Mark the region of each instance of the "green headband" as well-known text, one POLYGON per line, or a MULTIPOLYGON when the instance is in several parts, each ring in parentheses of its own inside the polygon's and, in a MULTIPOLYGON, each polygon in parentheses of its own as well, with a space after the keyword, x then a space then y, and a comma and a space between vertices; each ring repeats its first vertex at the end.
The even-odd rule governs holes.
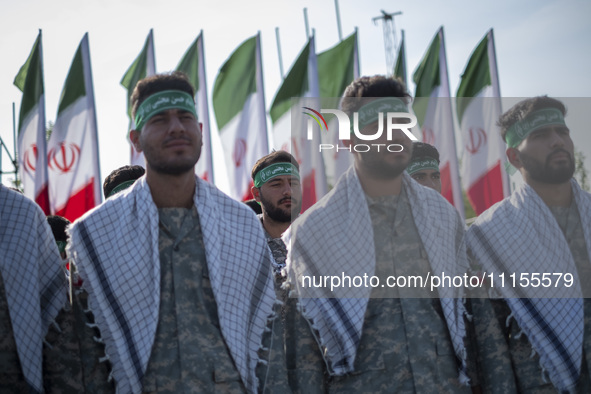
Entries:
POLYGON ((134 180, 129 180, 121 183, 112 189, 107 198, 109 198, 118 193, 126 189, 132 185, 136 181, 134 180))
POLYGON ((424 158, 413 161, 407 166, 406 170, 409 175, 411 175, 419 171, 424 170, 434 170, 439 171, 439 163, 436 159, 430 158, 424 158))
POLYGON ((195 107, 195 103, 192 97, 186 92, 178 90, 166 90, 154 94, 145 99, 140 106, 139 106, 135 116, 135 130, 140 131, 150 118, 163 111, 171 109, 180 109, 191 113, 197 118, 195 107))
POLYGON ((66 247, 67 243, 64 241, 56 241, 60 254, 65 252, 66 247))
POLYGON ((505 137, 508 146, 512 148, 516 147, 531 133, 536 130, 546 126, 559 125, 565 125, 564 117, 561 111, 555 108, 543 108, 532 113, 524 119, 517 122, 508 128, 505 137))
MULTIPOLYGON (((401 99, 394 97, 389 97, 385 98, 382 98, 372 101, 367 104, 362 106, 357 112, 358 116, 358 128, 361 130, 368 125, 376 122, 379 118, 379 113, 396 112, 401 112, 408 113, 409 111, 405 103, 401 99)), ((351 123, 351 133, 353 133, 353 123, 351 123)))
POLYGON ((296 167, 291 163, 275 163, 261 170, 255 175, 254 180, 254 186, 259 189, 263 184, 276 177, 284 175, 294 176, 300 179, 300 175, 296 167))

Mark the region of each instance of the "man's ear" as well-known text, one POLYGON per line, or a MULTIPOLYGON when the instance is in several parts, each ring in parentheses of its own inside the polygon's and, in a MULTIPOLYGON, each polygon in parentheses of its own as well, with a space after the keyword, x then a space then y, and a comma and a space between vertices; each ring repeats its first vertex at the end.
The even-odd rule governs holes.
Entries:
POLYGON ((139 139, 140 139, 140 132, 136 130, 131 130, 130 133, 130 139, 134 147, 137 152, 142 152, 142 150, 139 139))
POLYGON ((506 149, 506 154, 509 161, 515 168, 519 169, 523 167, 522 161, 521 160, 519 156, 519 152, 517 148, 514 148, 510 147, 506 149))
POLYGON ((251 187, 251 192, 253 196, 257 202, 261 202, 260 195, 260 189, 254 186, 251 187))

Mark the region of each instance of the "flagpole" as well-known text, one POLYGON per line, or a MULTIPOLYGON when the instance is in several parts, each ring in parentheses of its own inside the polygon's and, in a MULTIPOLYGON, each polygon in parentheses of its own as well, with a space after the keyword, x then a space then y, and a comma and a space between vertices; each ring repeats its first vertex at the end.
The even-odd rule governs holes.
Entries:
POLYGON ((335 0, 335 7, 337 23, 338 33, 339 37, 339 41, 341 41, 343 40, 342 35, 342 30, 341 26, 340 13, 338 0, 335 0))
POLYGON ((276 39, 278 54, 279 65, 281 78, 284 79, 284 71, 282 59, 282 54, 280 41, 279 32, 279 27, 276 27, 275 30, 276 35, 276 39))
POLYGON ((305 25, 306 33, 306 41, 308 40, 310 36, 310 32, 308 20, 307 8, 305 8, 303 9, 305 25))
POLYGON ((265 131, 264 135, 266 136, 266 151, 269 152, 270 148, 269 128, 267 126, 267 120, 265 98, 265 93, 264 88, 262 56, 261 39, 261 32, 258 30, 256 38, 256 59, 257 65, 256 76, 257 92, 260 92, 260 96, 261 104, 263 111, 265 131))
MULTIPOLYGON (((444 54, 439 58, 440 66, 445 68, 445 75, 442 77, 446 80, 440 83, 445 83, 446 87, 444 94, 449 99, 448 112, 449 116, 452 121, 451 126, 452 130, 451 135, 452 143, 454 154, 449 160, 454 160, 458 163, 455 127, 454 117, 451 102, 451 94, 449 84, 449 74, 447 60, 447 56, 443 26, 441 26, 438 33, 440 36, 440 53, 444 54)), ((456 176, 459 183, 455 189, 453 180, 451 181, 452 187, 452 194, 454 203, 462 219, 465 220, 465 209, 463 199, 461 184, 461 179, 458 166, 456 163, 454 174, 450 170, 451 177, 456 176)))
POLYGON ((12 105, 13 125, 13 133, 14 155, 14 159, 11 158, 13 165, 15 169, 15 185, 19 186, 18 185, 18 167, 17 150, 17 146, 16 125, 15 104, 13 101, 12 105))

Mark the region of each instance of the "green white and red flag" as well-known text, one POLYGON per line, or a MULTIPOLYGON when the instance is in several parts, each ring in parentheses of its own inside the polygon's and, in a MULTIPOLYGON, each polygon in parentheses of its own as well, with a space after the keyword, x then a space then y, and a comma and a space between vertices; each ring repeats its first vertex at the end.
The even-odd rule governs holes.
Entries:
POLYGON ((506 145, 501 136, 499 128, 496 123, 502 113, 499 83, 496 60, 493 31, 491 28, 472 53, 461 78, 457 93, 457 102, 456 106, 464 143, 461 174, 464 188, 474 211, 479 215, 494 204, 510 194, 508 176, 505 170, 506 157, 505 153, 506 145))
POLYGON ((271 106, 270 113, 273 131, 273 145, 275 149, 282 149, 291 153, 299 163, 302 189, 302 210, 304 211, 312 205, 325 194, 327 190, 326 177, 322 155, 318 149, 321 140, 319 128, 314 125, 312 139, 308 139, 307 131, 308 119, 302 112, 305 107, 320 107, 319 75, 317 58, 315 50, 315 39, 311 37, 308 43, 300 53, 286 76, 275 97, 271 106), (299 100, 291 100, 296 97, 299 100))
POLYGON ((413 105, 413 109, 421 126, 423 142, 433 145, 438 149, 440 156, 440 168, 442 188, 442 194, 458 211, 464 219, 464 208, 460 182, 455 137, 453 114, 451 103, 443 27, 441 27, 433 39, 425 55, 413 75, 413 79, 416 85, 415 99, 413 105))
POLYGON ((257 160, 269 153, 266 118, 261 54, 260 33, 245 41, 235 50, 220 69, 214 84, 212 102, 221 141, 225 154, 225 161, 229 182, 230 194, 233 198, 244 201, 253 198, 250 190, 252 185, 251 170, 257 160))
POLYGON ((195 41, 190 46, 177 66, 176 70, 184 72, 188 77, 195 90, 195 95, 194 97, 196 110, 199 122, 202 124, 202 140, 203 144, 200 157, 195 168, 195 172, 200 178, 214 184, 214 179, 212 155, 210 125, 205 68, 204 53, 203 32, 202 31, 195 41))
MULTIPOLYGON (((127 89, 127 111, 130 121, 129 130, 133 129, 134 125, 131 113, 130 99, 137 82, 142 79, 155 74, 156 71, 154 45, 153 32, 151 28, 142 50, 136 58, 123 77, 120 84, 127 89)), ((145 161, 143 153, 136 151, 130 140, 130 164, 145 167, 145 161)))
POLYGON ((88 34, 86 32, 75 54, 62 91, 55 124, 48 145, 49 190, 52 214, 63 216, 72 222, 89 210, 100 204, 102 199, 101 187, 102 181, 99 168, 99 156, 97 124, 90 58, 88 34))
POLYGON ((20 181, 23 188, 24 195, 33 200, 42 208, 46 215, 50 215, 50 209, 48 189, 47 159, 46 148, 45 102, 43 72, 42 32, 40 31, 31 52, 25 63, 21 68, 15 78, 14 83, 23 93, 20 109, 18 136, 18 156, 20 181))

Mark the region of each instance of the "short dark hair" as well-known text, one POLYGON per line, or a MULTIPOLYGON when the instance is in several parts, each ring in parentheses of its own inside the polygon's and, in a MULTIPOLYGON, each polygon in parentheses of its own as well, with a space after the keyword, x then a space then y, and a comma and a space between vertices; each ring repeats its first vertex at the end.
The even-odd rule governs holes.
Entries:
POLYGON ((388 77, 381 75, 376 75, 372 76, 364 76, 356 79, 346 88, 341 105, 343 111, 349 115, 358 110, 364 103, 360 100, 347 100, 347 98, 356 98, 395 97, 400 97, 407 105, 411 96, 410 96, 404 83, 400 78, 388 77))
POLYGON ((435 146, 422 142, 413 142, 413 149, 412 153, 411 162, 427 158, 431 158, 437 160, 438 164, 440 162, 439 153, 435 146))
POLYGON ((136 85, 130 99, 132 110, 132 116, 134 120, 138 108, 145 99, 156 93, 167 90, 179 90, 187 93, 194 97, 194 88, 190 82, 186 74, 178 71, 173 71, 175 72, 158 74, 140 80, 136 85))
POLYGON ((138 165, 126 165, 111 172, 105 179, 103 185, 103 191, 105 199, 108 198, 113 189, 125 181, 134 180, 138 179, 143 176, 145 172, 144 168, 138 165))
POLYGON ((70 225, 70 221, 63 217, 55 215, 50 215, 46 217, 51 228, 55 241, 67 242, 68 238, 66 231, 67 227, 70 225))
POLYGON ((532 113, 538 110, 546 108, 555 108, 561 111, 564 117, 566 114, 566 108, 562 102, 556 99, 544 95, 526 99, 519 102, 501 116, 496 124, 500 127, 501 136, 506 143, 506 134, 509 128, 516 123, 524 119, 532 113))
POLYGON ((251 199, 243 202, 248 206, 257 214, 262 214, 262 208, 260 204, 254 199, 251 199))
POLYGON ((272 164, 277 163, 291 163, 299 170, 299 165, 297 161, 294 156, 287 152, 283 150, 274 151, 258 160, 253 167, 251 174, 253 180, 258 172, 272 164))

